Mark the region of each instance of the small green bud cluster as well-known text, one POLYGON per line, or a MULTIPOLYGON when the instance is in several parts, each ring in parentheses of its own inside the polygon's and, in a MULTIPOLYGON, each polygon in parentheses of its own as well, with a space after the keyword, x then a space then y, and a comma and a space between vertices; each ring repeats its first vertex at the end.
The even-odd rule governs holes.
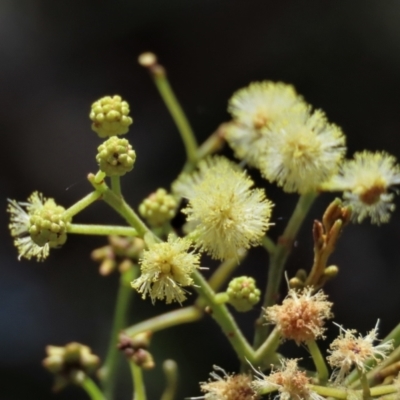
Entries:
POLYGON ((92 121, 92 129, 102 138, 112 136, 125 134, 128 132, 129 128, 133 121, 129 114, 129 105, 126 101, 122 101, 121 97, 117 95, 112 96, 107 96, 100 99, 92 104, 89 116, 92 121))
POLYGON ((136 154, 132 147, 126 139, 121 139, 114 136, 107 140, 98 147, 98 153, 96 157, 100 170, 104 172, 108 176, 122 176, 133 169, 136 158, 136 154))
POLYGON ((171 195, 167 193, 166 189, 159 188, 157 191, 149 195, 139 206, 139 212, 142 217, 146 219, 151 226, 161 226, 165 223, 171 220, 175 215, 178 204, 177 200, 171 195))
POLYGON ((53 346, 47 346, 46 349, 47 356, 43 361, 43 366, 50 372, 56 375, 56 379, 54 389, 59 390, 71 383, 79 385, 82 384, 87 374, 91 373, 99 366, 100 360, 98 356, 94 355, 89 347, 76 342, 72 342, 63 347, 53 346))
POLYGON ((49 199, 42 205, 44 206, 37 209, 30 218, 30 222, 29 233, 33 242, 39 246, 43 246, 47 244, 52 248, 58 247, 64 244, 67 239, 67 229, 70 219, 66 219, 62 216, 65 210, 62 206, 57 205, 53 199, 49 199))
POLYGON ((243 277, 238 277, 231 280, 228 286, 227 293, 229 298, 229 302, 237 311, 242 312, 246 312, 252 309, 254 305, 258 303, 260 300, 261 291, 256 287, 256 282, 252 277, 242 276, 243 277))

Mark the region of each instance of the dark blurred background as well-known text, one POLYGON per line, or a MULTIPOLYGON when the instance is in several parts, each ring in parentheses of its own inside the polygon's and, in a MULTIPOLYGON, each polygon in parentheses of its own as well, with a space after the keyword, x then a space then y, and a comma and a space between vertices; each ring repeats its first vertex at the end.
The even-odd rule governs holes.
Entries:
MULTIPOLYGON (((279 80, 290 83, 316 108, 323 108, 332 122, 342 126, 347 135, 349 156, 361 149, 384 150, 400 157, 400 5, 399 1, 353 0, 349 1, 289 0, 200 0, 28 1, 0 0, 0 128, 3 136, 0 163, 0 186, 4 211, 7 197, 24 201, 35 189, 68 207, 91 190, 85 175, 96 170, 95 156, 100 140, 91 130, 88 115, 90 104, 99 97, 118 93, 129 101, 135 122, 128 136, 137 153, 135 169, 123 179, 123 190, 128 201, 135 206, 152 190, 169 184, 179 171, 185 156, 177 131, 146 71, 136 64, 140 52, 152 50, 167 69, 171 82, 200 140, 204 139, 229 117, 226 111, 227 100, 235 90, 257 80, 279 80)), ((53 251, 44 263, 19 261, 7 229, 8 217, 5 212, 0 213, 2 244, 0 270, 0 399, 86 399, 86 395, 75 388, 56 395, 51 393, 52 378, 41 366, 46 344, 63 345, 70 341, 79 341, 92 347, 102 358, 105 354, 118 280, 118 274, 105 278, 98 275, 98 266, 88 258, 91 250, 104 244, 106 239, 72 236, 61 250, 53 251)), ((400 212, 396 210, 390 224, 378 227, 365 223, 347 227, 331 262, 340 266, 340 275, 325 288, 335 303, 335 321, 365 333, 381 318, 382 338, 397 323, 400 306, 399 269, 400 212)), ((206 380, 213 363, 234 372, 239 364, 218 328, 209 317, 199 324, 182 326, 156 334, 152 340, 157 368, 146 375, 150 400, 159 398, 163 385, 161 366, 163 358, 174 358, 180 363, 180 398, 199 395, 197 382, 206 380)), ((311 222, 320 215, 333 196, 323 195, 318 200, 305 224, 293 250, 288 269, 309 268, 312 261, 311 222)), ((296 201, 296 195, 285 195, 278 189, 263 183, 276 206, 271 234, 274 238, 282 232, 296 201)), ((121 219, 99 202, 75 219, 87 223, 122 223, 121 219)), ((238 272, 265 277, 267 257, 261 249, 256 249, 238 272)), ((137 300, 130 319, 136 321, 175 307, 137 300)), ((130 385, 123 368, 119 382, 121 400, 131 397, 130 385)), ((251 336, 256 311, 241 318, 246 335, 251 336)), ((306 350, 288 347, 288 351, 308 359, 306 350)), ((338 330, 330 324, 333 336, 338 330)))

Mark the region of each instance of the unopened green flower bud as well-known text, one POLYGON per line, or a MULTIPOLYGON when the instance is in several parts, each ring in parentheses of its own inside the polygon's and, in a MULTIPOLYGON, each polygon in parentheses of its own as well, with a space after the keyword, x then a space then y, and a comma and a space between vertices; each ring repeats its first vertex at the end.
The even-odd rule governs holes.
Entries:
POLYGON ((113 97, 107 96, 100 99, 92 104, 89 116, 92 121, 92 129, 102 138, 112 136, 125 134, 128 132, 129 128, 133 121, 129 114, 129 105, 126 101, 122 101, 121 97, 115 94, 113 97))
POLYGON ((108 176, 122 176, 133 169, 136 158, 136 154, 132 147, 126 139, 121 139, 117 137, 113 136, 98 147, 98 153, 96 157, 100 170, 104 172, 108 176))
POLYGON ((237 311, 241 312, 245 312, 251 310, 255 304, 259 302, 261 293, 259 289, 257 289, 255 280, 251 277, 243 276, 236 278, 232 279, 229 284, 226 292, 229 297, 229 302, 237 311))
POLYGON ((59 390, 71 383, 81 385, 87 374, 88 374, 98 367, 100 360, 96 355, 92 354, 90 348, 79 343, 73 342, 63 347, 53 346, 47 346, 46 349, 47 356, 43 361, 43 365, 47 370, 56 375, 54 389, 59 390))
POLYGON ((70 220, 63 217, 65 209, 55 203, 53 199, 49 199, 42 205, 44 206, 39 208, 30 216, 30 222, 29 233, 33 242, 39 246, 43 246, 47 244, 52 248, 58 247, 64 244, 67 239, 67 228, 70 220))
POLYGON ((178 204, 177 200, 171 195, 167 193, 166 189, 159 188, 157 191, 149 195, 139 206, 139 212, 142 217, 146 219, 151 226, 161 226, 165 223, 171 220, 175 215, 178 204))

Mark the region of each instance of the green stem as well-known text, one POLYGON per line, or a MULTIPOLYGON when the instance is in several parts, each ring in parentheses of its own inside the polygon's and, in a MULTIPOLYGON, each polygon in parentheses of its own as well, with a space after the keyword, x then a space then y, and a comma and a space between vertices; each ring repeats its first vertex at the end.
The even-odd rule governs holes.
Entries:
POLYGON ((72 218, 74 216, 90 205, 92 203, 97 200, 101 197, 101 193, 97 192, 99 191, 94 191, 87 195, 83 198, 70 207, 63 213, 63 217, 66 219, 72 218))
POLYGON ((315 385, 310 385, 309 388, 314 392, 315 392, 320 395, 326 397, 332 397, 337 399, 346 400, 347 398, 348 393, 346 389, 345 389, 330 387, 315 385))
POLYGON ((199 271, 195 271, 193 278, 196 285, 196 289, 200 296, 204 299, 210 310, 210 314, 217 322, 229 340, 239 359, 243 362, 247 361, 254 364, 255 354, 253 350, 246 340, 227 308, 224 304, 218 304, 215 299, 215 294, 207 282, 200 273, 199 271))
POLYGON ((223 285, 230 276, 240 264, 247 254, 245 251, 242 256, 238 260, 234 258, 226 260, 220 264, 209 279, 208 284, 214 291, 218 291, 223 285))
POLYGON ((149 229, 138 216, 133 210, 124 200, 122 197, 118 196, 111 190, 109 188, 104 181, 100 182, 96 182, 95 177, 92 173, 88 177, 90 182, 94 187, 98 191, 102 194, 102 199, 108 204, 128 222, 131 226, 137 230, 139 236, 142 237, 147 233, 151 234, 153 236, 152 232, 149 229))
POLYGON ((187 119, 185 114, 178 101, 169 83, 164 70, 161 66, 156 69, 156 73, 152 74, 155 84, 178 129, 185 147, 188 161, 192 164, 196 164, 197 160, 197 142, 193 131, 187 119))
POLYGON ((319 381, 320 383, 324 383, 328 380, 329 376, 329 372, 324 358, 322 355, 320 350, 315 340, 308 340, 307 343, 308 350, 309 350, 312 357, 318 373, 319 381))
POLYGON ((134 228, 130 227, 114 226, 100 225, 74 224, 70 224, 67 229, 68 233, 76 234, 97 235, 113 235, 126 236, 131 237, 138 236, 138 232, 134 228))
POLYGON ((163 364, 163 368, 166 379, 166 386, 161 398, 161 400, 173 400, 175 397, 177 389, 178 374, 176 362, 172 360, 166 360, 163 364))
POLYGON ((279 346, 280 337, 279 330, 275 327, 268 337, 258 349, 255 353, 255 366, 267 366, 271 361, 276 351, 279 346))
POLYGON ((363 400, 371 400, 371 393, 369 385, 367 378, 365 374, 361 369, 357 368, 362 389, 363 400))
POLYGON ((92 400, 105 400, 105 398, 103 394, 100 390, 98 386, 96 384, 91 378, 87 377, 86 377, 81 385, 81 386, 86 392, 90 398, 92 400))
POLYGON ((112 399, 115 390, 117 369, 119 358, 119 352, 117 348, 118 336, 127 323, 127 316, 129 312, 129 308, 134 291, 132 289, 130 284, 132 280, 136 278, 139 273, 139 268, 135 267, 121 273, 120 281, 114 313, 114 317, 111 336, 105 361, 99 373, 102 380, 102 385, 107 399, 112 399))
POLYGON ((384 385, 380 386, 377 386, 370 389, 371 395, 373 397, 385 395, 397 392, 398 390, 398 386, 394 385, 384 385))
POLYGON ((273 255, 275 253, 277 245, 267 236, 264 236, 262 240, 262 245, 267 251, 270 255, 273 255))
MULTIPOLYGON (((264 299, 263 308, 265 308, 274 305, 278 296, 279 288, 283 274, 283 269, 286 261, 291 251, 293 243, 302 224, 310 208, 317 196, 318 193, 312 192, 300 196, 294 211, 282 235, 279 239, 274 252, 271 257, 268 276, 266 291, 264 299)), ((263 310, 256 322, 256 329, 254 341, 254 348, 258 348, 268 335, 269 327, 263 324, 263 310)))
POLYGON ((111 188, 114 193, 118 196, 122 196, 121 189, 120 177, 118 176, 111 176, 111 188))
POLYGON ((202 317, 203 313, 198 307, 194 306, 191 306, 183 308, 168 312, 160 315, 141 322, 124 329, 124 331, 128 336, 133 337, 142 332, 149 331, 154 332, 158 331, 181 324, 194 322, 198 320, 202 317))
POLYGON ((130 361, 129 362, 129 363, 131 371, 133 383, 133 400, 146 400, 146 396, 144 383, 143 378, 143 372, 141 367, 137 366, 134 362, 130 361))

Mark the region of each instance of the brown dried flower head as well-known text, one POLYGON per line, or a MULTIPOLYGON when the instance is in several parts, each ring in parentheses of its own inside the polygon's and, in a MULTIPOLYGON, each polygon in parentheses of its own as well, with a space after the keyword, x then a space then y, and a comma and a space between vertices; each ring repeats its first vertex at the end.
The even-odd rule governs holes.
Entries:
POLYGON ((219 372, 221 375, 216 372, 210 372, 211 379, 207 382, 200 383, 201 391, 207 394, 203 396, 190 399, 194 400, 196 399, 213 400, 257 400, 261 398, 256 393, 251 386, 251 376, 244 374, 227 374, 225 370, 219 367, 214 365, 214 370, 219 372))
POLYGON ((273 371, 267 376, 254 369, 256 373, 256 380, 252 382, 252 386, 257 393, 264 394, 277 390, 280 394, 279 396, 280 400, 288 400, 292 399, 299 400, 322 400, 321 396, 311 390, 309 386, 310 381, 305 372, 298 369, 298 359, 289 359, 282 361, 282 366, 277 370, 273 371))
POLYGON ((324 326, 325 320, 332 317, 331 308, 333 304, 327 300, 327 295, 321 290, 314 294, 312 287, 306 287, 301 291, 290 289, 287 296, 283 301, 282 305, 276 305, 269 307, 265 310, 265 317, 268 323, 275 324, 279 331, 282 338, 293 340, 298 344, 322 337, 325 330, 324 326))

